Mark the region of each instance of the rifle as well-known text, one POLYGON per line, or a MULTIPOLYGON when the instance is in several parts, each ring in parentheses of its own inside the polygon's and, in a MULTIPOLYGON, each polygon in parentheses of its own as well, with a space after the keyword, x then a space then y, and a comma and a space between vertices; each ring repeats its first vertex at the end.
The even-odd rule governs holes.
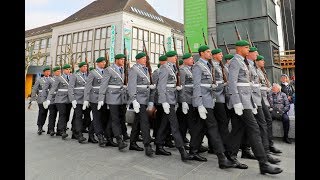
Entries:
MULTIPOLYGON (((224 66, 221 60, 219 63, 219 64, 221 68, 224 82, 227 82, 227 78, 226 78, 224 66)), ((217 49, 217 46, 212 35, 212 32, 211 34, 211 38, 213 42, 215 49, 217 49)))
POLYGON ((124 41, 124 53, 125 57, 124 64, 124 85, 127 85, 128 83, 128 67, 129 69, 128 65, 127 50, 126 51, 125 38, 124 41))
MULTIPOLYGON (((216 84, 214 72, 214 67, 212 62, 212 58, 211 60, 208 60, 208 63, 211 65, 212 69, 211 67, 212 79, 212 83, 215 84, 216 84)), ((202 27, 202 33, 205 45, 207 45, 207 43, 203 29, 202 27)))
POLYGON ((51 76, 53 76, 53 61, 52 57, 50 57, 51 59, 51 76))
POLYGON ((109 59, 109 54, 107 50, 105 52, 105 58, 106 62, 105 67, 106 69, 109 65, 110 67, 110 59, 109 61, 110 57, 109 59))
MULTIPOLYGON (((177 79, 176 86, 180 86, 181 85, 180 78, 180 77, 179 62, 177 58, 176 62, 176 66, 177 70, 176 79, 177 79)), ((174 51, 178 52, 176 50, 176 46, 174 34, 173 33, 173 37, 172 40, 173 38, 174 51)))
POLYGON ((251 47, 255 46, 254 45, 253 42, 252 42, 248 32, 247 27, 246 30, 247 38, 249 42, 251 47))
POLYGON ((188 48, 188 52, 191 54, 192 54, 192 51, 189 44, 188 39, 186 36, 186 40, 188 48))
POLYGON ((150 84, 153 84, 152 79, 152 69, 150 63, 150 59, 148 54, 147 51, 145 44, 145 42, 143 39, 143 51, 145 52, 146 56, 146 66, 148 69, 149 74, 150 78, 150 84))
POLYGON ((226 42, 224 38, 224 34, 223 37, 224 45, 228 54, 230 54, 230 51, 228 47, 227 46, 226 42))
POLYGON ((86 48, 85 57, 85 61, 87 65, 87 76, 89 73, 89 66, 87 56, 87 50, 86 48))
POLYGON ((163 45, 164 53, 165 55, 166 53, 167 52, 163 41, 163 45))
POLYGON ((235 29, 238 40, 242 40, 240 35, 236 24, 234 20, 235 29))

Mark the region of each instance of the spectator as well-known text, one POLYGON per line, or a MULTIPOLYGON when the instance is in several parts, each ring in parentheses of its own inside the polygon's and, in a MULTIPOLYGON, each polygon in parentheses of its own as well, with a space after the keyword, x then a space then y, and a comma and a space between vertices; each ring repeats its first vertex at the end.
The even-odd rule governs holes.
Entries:
POLYGON ((281 91, 285 93, 286 94, 290 104, 294 103, 293 102, 292 96, 295 92, 294 88, 290 83, 290 79, 289 81, 288 75, 284 74, 282 74, 281 77, 281 91))

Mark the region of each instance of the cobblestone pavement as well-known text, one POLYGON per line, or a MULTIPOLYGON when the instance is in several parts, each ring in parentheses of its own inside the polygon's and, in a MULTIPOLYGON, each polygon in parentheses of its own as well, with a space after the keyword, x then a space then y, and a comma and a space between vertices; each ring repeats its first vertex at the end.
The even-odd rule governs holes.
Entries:
MULTIPOLYGON (((239 180, 286 179, 291 180, 295 179, 295 143, 291 144, 287 144, 276 140, 275 145, 284 152, 278 157, 283 161, 278 165, 285 170, 280 175, 263 175, 259 174, 258 161, 238 158, 240 162, 247 164, 249 168, 245 170, 235 169, 219 169, 216 155, 205 153, 201 154, 209 160, 206 162, 198 162, 196 161, 182 162, 177 148, 166 148, 173 154, 170 156, 163 156, 155 155, 151 158, 146 156, 143 152, 131 151, 127 148, 121 153, 117 148, 113 147, 100 148, 95 144, 79 144, 76 140, 72 140, 70 130, 66 131, 69 135, 66 140, 62 140, 61 137, 51 137, 45 133, 40 136, 36 134, 37 128, 36 122, 38 108, 33 104, 31 109, 25 111, 25 176, 27 180, 36 179, 42 180, 53 179, 64 179, 73 180, 86 179, 90 180, 97 179, 126 179, 130 180, 139 179, 195 179, 239 180)), ((47 131, 47 120, 43 130, 47 131)), ((132 127, 128 126, 129 135, 132 127)), ((71 127, 70 120, 67 127, 71 127)), ((139 146, 144 146, 139 142, 139 146)), ((85 138, 89 135, 84 134, 85 138)), ((240 156, 241 152, 237 154, 240 156)))

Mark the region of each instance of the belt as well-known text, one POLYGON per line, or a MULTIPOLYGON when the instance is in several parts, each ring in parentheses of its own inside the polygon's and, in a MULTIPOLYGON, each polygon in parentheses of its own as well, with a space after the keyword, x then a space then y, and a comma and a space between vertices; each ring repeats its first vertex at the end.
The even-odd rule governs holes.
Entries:
POLYGON ((123 86, 115 85, 108 85, 109 88, 121 88, 123 86))
POLYGON ((266 90, 266 91, 270 88, 266 87, 260 87, 260 90, 266 90))
POLYGON ((220 84, 224 83, 224 81, 216 81, 216 84, 220 84))
POLYGON ((200 84, 200 86, 205 87, 212 87, 212 84, 200 84))
POLYGON ((42 92, 42 90, 39 90, 39 92, 42 92))
POLYGON ((175 88, 176 86, 176 84, 166 84, 166 88, 167 87, 175 88))
POLYGON ((251 86, 251 84, 249 83, 237 83, 237 86, 251 86))
POLYGON ((260 84, 252 84, 253 87, 260 87, 260 84))
POLYGON ((85 87, 75 87, 77 88, 73 88, 76 89, 85 89, 85 87))
POLYGON ((188 85, 183 85, 186 87, 193 87, 193 84, 186 84, 188 85))
POLYGON ((69 90, 67 89, 58 89, 58 91, 62 91, 67 92, 69 90))
POLYGON ((150 86, 148 85, 137 85, 136 87, 144 88, 148 88, 150 86))
POLYGON ((99 88, 101 87, 99 86, 94 86, 92 88, 100 89, 99 88))

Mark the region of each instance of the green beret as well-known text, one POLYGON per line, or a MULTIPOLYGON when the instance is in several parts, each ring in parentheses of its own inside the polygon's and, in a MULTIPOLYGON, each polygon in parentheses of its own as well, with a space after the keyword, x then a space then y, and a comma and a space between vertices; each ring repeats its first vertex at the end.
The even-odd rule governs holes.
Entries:
POLYGON ((99 58, 98 57, 96 61, 97 63, 100 62, 105 61, 105 57, 100 57, 99 58))
POLYGON ((259 51, 258 50, 257 48, 252 46, 253 47, 248 48, 250 49, 249 52, 259 51))
POLYGON ((206 50, 210 49, 209 46, 205 45, 203 45, 199 47, 198 50, 199 54, 201 52, 207 51, 206 50))
POLYGON ((191 53, 185 53, 182 58, 183 60, 186 59, 190 58, 192 55, 191 53))
POLYGON ((78 69, 74 72, 79 72, 79 69, 78 69))
POLYGON ((250 45, 248 41, 244 40, 239 40, 241 41, 237 41, 235 45, 238 46, 249 46, 250 45))
POLYGON ((53 72, 58 71, 56 70, 60 70, 60 66, 57 66, 53 68, 53 72))
POLYGON ((217 54, 223 51, 219 48, 215 49, 210 52, 214 55, 215 54, 217 54))
POLYGON ((264 57, 260 55, 258 55, 256 61, 264 60, 264 57))
POLYGON ((94 67, 90 67, 89 70, 90 71, 94 69, 94 67))
POLYGON ((183 64, 183 60, 181 58, 179 61, 179 65, 182 65, 183 64))
POLYGON ((161 65, 159 62, 157 66, 159 69, 161 65))
POLYGON ((139 59, 146 56, 147 55, 143 52, 139 53, 134 57, 137 59, 139 59))
POLYGON ((177 53, 176 51, 168 51, 165 55, 168 57, 172 57, 178 54, 177 53))
POLYGON ((123 54, 118 54, 115 56, 115 60, 116 59, 126 58, 127 57, 123 54))
POLYGON ((159 57, 159 61, 166 61, 167 60, 167 56, 163 55, 159 57))
POLYGON ((47 66, 43 69, 43 72, 49 70, 51 69, 49 68, 51 67, 47 66))
POLYGON ((84 65, 88 65, 87 64, 86 62, 80 62, 78 65, 79 69, 80 68, 84 65))
POLYGON ((225 60, 228 60, 233 58, 235 56, 231 54, 226 54, 224 57, 225 60))
POLYGON ((68 64, 66 64, 61 68, 63 69, 67 69, 72 67, 68 64))

